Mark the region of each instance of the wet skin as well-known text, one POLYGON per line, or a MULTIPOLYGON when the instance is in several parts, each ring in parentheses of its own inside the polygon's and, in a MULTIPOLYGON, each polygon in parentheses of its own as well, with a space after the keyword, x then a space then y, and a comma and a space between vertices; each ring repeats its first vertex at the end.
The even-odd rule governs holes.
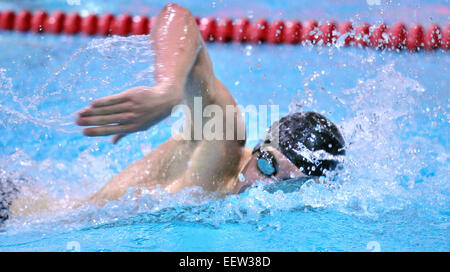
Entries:
MULTIPOLYGON (((168 116, 173 106, 183 102, 187 104, 193 113, 193 99, 200 96, 203 100, 203 107, 210 105, 217 105, 225 111, 226 106, 237 106, 235 101, 225 86, 215 77, 206 47, 198 29, 194 18, 189 11, 175 4, 169 4, 159 13, 151 34, 152 46, 155 52, 155 71, 156 85, 152 87, 137 87, 116 95, 95 100, 91 105, 81 111, 77 123, 83 126, 92 126, 83 130, 86 136, 98 136, 115 135, 113 139, 114 144, 127 134, 147 129, 168 116)), ((144 186, 148 188, 160 186, 172 194, 187 186, 200 186, 208 191, 220 192, 225 194, 242 192, 256 181, 265 180, 269 183, 289 178, 304 176, 299 169, 277 150, 272 148, 270 152, 274 155, 279 165, 279 171, 274 176, 268 177, 261 173, 256 166, 257 158, 245 144, 245 140, 175 140, 173 136, 142 159, 132 164, 116 176, 104 187, 89 199, 93 203, 103 204, 110 200, 118 200, 130 186, 144 186)), ((245 128, 245 124, 237 110, 231 125, 235 131, 245 128)), ((228 120, 224 120, 224 128, 226 128, 228 120)))
MULTIPOLYGON (((87 126, 82 132, 87 136, 113 136, 112 140, 114 144, 127 135, 136 132, 146 130, 169 116, 174 106, 184 103, 194 112, 194 97, 202 97, 203 109, 209 105, 218 105, 225 113, 227 105, 239 108, 225 85, 215 76, 207 49, 198 29, 195 19, 187 9, 175 4, 169 4, 164 7, 155 20, 150 37, 155 56, 155 85, 135 87, 114 95, 97 99, 85 108, 80 110, 76 122, 79 126, 87 126)), ((256 164, 257 158, 245 144, 246 140, 235 136, 233 140, 178 140, 173 136, 143 158, 133 163, 115 176, 103 187, 87 199, 72 200, 66 205, 62 205, 59 200, 45 199, 45 205, 34 205, 26 200, 20 199, 13 203, 13 209, 17 214, 24 213, 26 209, 22 206, 32 207, 45 206, 47 210, 57 206, 75 208, 87 202, 103 205, 112 200, 119 200, 126 192, 128 188, 137 186, 151 189, 158 186, 164 188, 167 192, 174 193, 188 186, 201 186, 205 191, 217 192, 221 195, 241 192, 257 181, 263 180, 269 184, 283 179, 304 176, 283 154, 273 148, 269 150, 278 162, 280 170, 273 176, 267 177, 259 171, 256 164)), ((245 131, 245 125, 240 112, 236 110, 231 120, 224 120, 223 128, 232 127, 234 132, 245 131)), ((228 139, 224 128, 223 139, 228 139)), ((207 123, 208 118, 204 117, 203 124, 207 123)))

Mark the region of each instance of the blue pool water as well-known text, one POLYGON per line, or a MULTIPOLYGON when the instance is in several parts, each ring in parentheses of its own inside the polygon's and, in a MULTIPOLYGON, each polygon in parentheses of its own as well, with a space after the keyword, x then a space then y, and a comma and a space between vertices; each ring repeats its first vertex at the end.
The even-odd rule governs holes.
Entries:
MULTIPOLYGON (((331 187, 308 183, 299 188, 253 188, 240 195, 214 200, 198 188, 189 188, 173 195, 160 192, 157 198, 148 196, 135 197, 131 188, 123 199, 100 208, 88 205, 72 211, 52 211, 11 218, 0 230, 0 251, 64 251, 78 249, 85 251, 421 251, 449 251, 450 186, 449 181, 449 73, 450 55, 445 52, 396 53, 353 48, 220 44, 209 44, 208 48, 218 77, 229 89, 239 104, 280 104, 281 116, 295 110, 314 110, 324 114, 341 127, 348 146, 345 166, 331 187)), ((90 195, 131 162, 138 159, 169 137, 171 119, 147 131, 128 136, 118 145, 112 145, 109 138, 86 138, 73 122, 76 111, 93 99, 121 91, 132 86, 152 84, 152 53, 147 37, 90 38, 82 36, 40 35, 0 32, 0 175, 22 183, 22 177, 39 192, 60 201, 57 206, 67 205, 69 198, 81 198, 90 195)), ((398 5, 381 1, 381 5, 370 6, 362 1, 343 1, 342 6, 330 8, 330 1, 317 1, 317 7, 300 0, 288 7, 273 1, 246 1, 242 10, 239 2, 222 0, 196 4, 180 1, 198 15, 219 15, 279 18, 326 18, 376 21, 380 19, 428 24, 431 20, 445 25, 450 13, 445 1, 411 1, 398 5)), ((101 5, 101 1, 81 1, 81 6, 69 5, 64 1, 20 1, 0 1, 0 8, 36 8, 99 12, 155 13, 163 4, 152 1, 118 1, 115 7, 101 5)), ((41 198, 31 189, 23 193, 31 199, 41 198)))

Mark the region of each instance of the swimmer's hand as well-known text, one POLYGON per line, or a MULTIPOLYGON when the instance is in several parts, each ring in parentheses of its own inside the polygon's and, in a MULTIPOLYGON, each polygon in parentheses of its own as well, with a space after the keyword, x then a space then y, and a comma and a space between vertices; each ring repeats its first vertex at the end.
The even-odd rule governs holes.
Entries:
POLYGON ((178 88, 176 84, 161 84, 151 87, 142 86, 129 89, 121 93, 98 99, 91 102, 91 105, 79 111, 76 123, 81 126, 93 126, 83 130, 83 134, 87 136, 103 136, 114 135, 112 142, 115 144, 122 138, 128 134, 135 132, 146 130, 165 118, 170 115, 172 108, 181 102, 182 96, 182 91, 178 88))

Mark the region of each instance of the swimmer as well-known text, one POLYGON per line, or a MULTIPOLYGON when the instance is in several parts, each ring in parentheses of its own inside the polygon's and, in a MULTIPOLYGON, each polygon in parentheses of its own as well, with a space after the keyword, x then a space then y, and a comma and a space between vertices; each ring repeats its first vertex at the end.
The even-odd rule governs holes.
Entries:
POLYGON ((16 184, 10 178, 4 177, 3 172, 0 168, 0 220, 0 224, 7 220, 9 217, 9 208, 11 205, 13 200, 17 197, 18 191, 16 184))
MULTIPOLYGON (((91 202, 102 205, 109 201, 120 199, 131 186, 153 187, 158 186, 173 194, 186 186, 200 186, 207 191, 226 193, 239 193, 250 187, 257 181, 264 181, 268 184, 288 179, 321 177, 328 170, 333 170, 341 161, 345 154, 344 141, 337 127, 325 117, 315 112, 298 113, 285 116, 271 126, 266 138, 252 150, 245 143, 245 139, 223 140, 179 140, 173 136, 139 161, 133 163, 114 177, 102 188, 90 198, 91 202), (272 135, 279 135, 278 141, 274 141, 272 135)), ((202 97, 203 109, 209 105, 217 105, 225 112, 227 106, 237 106, 235 101, 223 83, 215 76, 211 60, 194 18, 188 10, 176 4, 167 4, 157 17, 150 35, 155 56, 155 86, 136 87, 114 95, 94 100, 90 106, 81 110, 76 121, 79 126, 91 126, 82 130, 86 136, 103 136, 114 135, 112 141, 116 143, 127 134, 148 129, 170 115, 173 107, 184 102, 194 112, 194 97, 202 97)), ((245 131, 245 124, 239 111, 235 111, 234 118, 224 120, 224 136, 227 129, 241 130, 245 131)), ((191 131, 196 129, 192 124, 191 131)))
MULTIPOLYGON (((241 193, 257 182, 270 184, 289 179, 307 179, 320 177, 340 164, 345 153, 343 139, 337 127, 325 117, 315 112, 297 112, 284 117, 272 125, 267 135, 253 150, 246 145, 244 120, 239 110, 235 110, 233 118, 224 118, 224 140, 190 139, 181 140, 173 136, 156 148, 142 159, 133 163, 114 177, 102 188, 87 199, 66 203, 69 208, 75 208, 87 202, 101 206, 110 201, 119 200, 131 186, 151 189, 159 187, 170 193, 174 193, 188 186, 200 186, 206 191, 217 192, 221 195, 241 193), (225 136, 230 129, 236 138, 229 140, 225 136), (244 131, 243 139, 236 136, 238 131, 244 131)), ((82 132, 87 136, 105 136, 112 135, 114 144, 128 134, 146 130, 168 117, 175 106, 184 103, 194 113, 195 98, 202 98, 201 110, 210 105, 216 105, 226 113, 226 106, 238 106, 223 83, 215 76, 211 60, 194 18, 188 10, 176 4, 167 4, 154 21, 150 37, 155 55, 155 86, 144 86, 131 88, 121 93, 95 100, 87 107, 80 111, 76 123, 81 126, 88 126, 82 132)), ((14 189, 10 192, 4 191, 4 200, 0 204, 0 221, 7 219, 9 210, 12 214, 32 213, 41 207, 51 207, 58 208, 66 205, 61 202, 44 197, 38 202, 14 198, 18 191, 14 189)), ((197 129, 194 124, 187 129, 193 131, 197 129)), ((208 118, 204 117, 202 124, 207 124, 208 118)), ((12 182, 4 180, 5 185, 12 182)))

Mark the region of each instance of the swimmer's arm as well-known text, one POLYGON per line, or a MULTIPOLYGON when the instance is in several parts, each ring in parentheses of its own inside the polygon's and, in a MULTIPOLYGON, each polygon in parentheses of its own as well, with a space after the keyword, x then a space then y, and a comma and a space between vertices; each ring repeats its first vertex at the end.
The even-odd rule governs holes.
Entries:
MULTIPOLYGON (((113 144, 127 134, 148 129, 170 115, 172 108, 176 105, 181 103, 183 99, 194 94, 185 94, 193 65, 202 66, 207 59, 198 56, 206 54, 203 41, 199 32, 194 18, 189 11, 175 4, 167 4, 159 14, 152 29, 150 37, 155 55, 155 75, 156 85, 151 87, 142 86, 133 88, 118 94, 94 100, 89 107, 85 108, 79 112, 79 116, 76 121, 80 126, 94 126, 83 130, 84 134, 88 136, 103 136, 114 135, 113 144)), ((209 84, 215 79, 211 70, 203 69, 200 74, 199 81, 195 84, 209 84)))
POLYGON ((179 165, 172 165, 170 174, 173 176, 181 175, 185 170, 182 166, 186 167, 186 161, 182 161, 182 154, 188 153, 186 149, 189 147, 179 146, 179 142, 170 138, 143 158, 131 164, 125 169, 115 176, 104 186, 93 195, 88 198, 88 202, 101 206, 105 204, 109 201, 121 199, 130 187, 145 187, 148 189, 152 189, 160 185, 164 186, 163 182, 166 178, 163 170, 167 165, 167 158, 174 157, 178 158, 179 165))
POLYGON ((181 98, 185 89, 189 74, 200 53, 205 46, 200 34, 195 20, 190 11, 176 4, 168 4, 162 10, 157 17, 151 33, 152 48, 155 52, 155 78, 157 85, 162 84, 166 84, 169 86, 174 86, 177 93, 181 98))
MULTIPOLYGON (((130 186, 143 185, 149 188, 159 184, 164 187, 165 183, 176 180, 182 181, 179 187, 169 189, 174 192, 187 185, 196 185, 209 184, 212 190, 220 186, 221 182, 232 177, 237 174, 238 166, 245 141, 245 126, 239 112, 235 112, 234 117, 229 120, 233 124, 235 140, 209 141, 183 141, 170 139, 142 159, 134 163, 112 179, 109 183, 89 200, 100 205, 110 200, 118 200, 130 186), (236 138, 239 131, 244 131, 244 138, 236 138)), ((171 91, 178 100, 180 94, 194 113, 193 102, 194 97, 202 97, 202 106, 217 105, 226 113, 226 106, 236 106, 236 103, 227 89, 214 75, 211 61, 195 22, 195 18, 185 9, 177 5, 169 5, 159 14, 151 36, 154 42, 157 86, 172 86, 173 89, 162 88, 162 96, 171 91), (167 25, 167 31, 163 31, 167 25), (183 33, 187 33, 186 39, 183 33)), ((118 97, 113 96, 97 100, 88 111, 101 113, 101 106, 96 105, 99 101, 106 104, 111 103, 118 97)), ((91 136, 110 135, 115 133, 105 134, 95 131, 85 131, 86 134, 99 133, 91 136)), ((224 139, 227 132, 228 124, 223 124, 224 139)), ((133 96, 133 92, 125 91, 126 95, 133 96)), ((118 133, 131 133, 127 130, 118 133)), ((150 107, 144 110, 155 110, 150 107)), ((135 118, 130 120, 135 123, 135 118)))

